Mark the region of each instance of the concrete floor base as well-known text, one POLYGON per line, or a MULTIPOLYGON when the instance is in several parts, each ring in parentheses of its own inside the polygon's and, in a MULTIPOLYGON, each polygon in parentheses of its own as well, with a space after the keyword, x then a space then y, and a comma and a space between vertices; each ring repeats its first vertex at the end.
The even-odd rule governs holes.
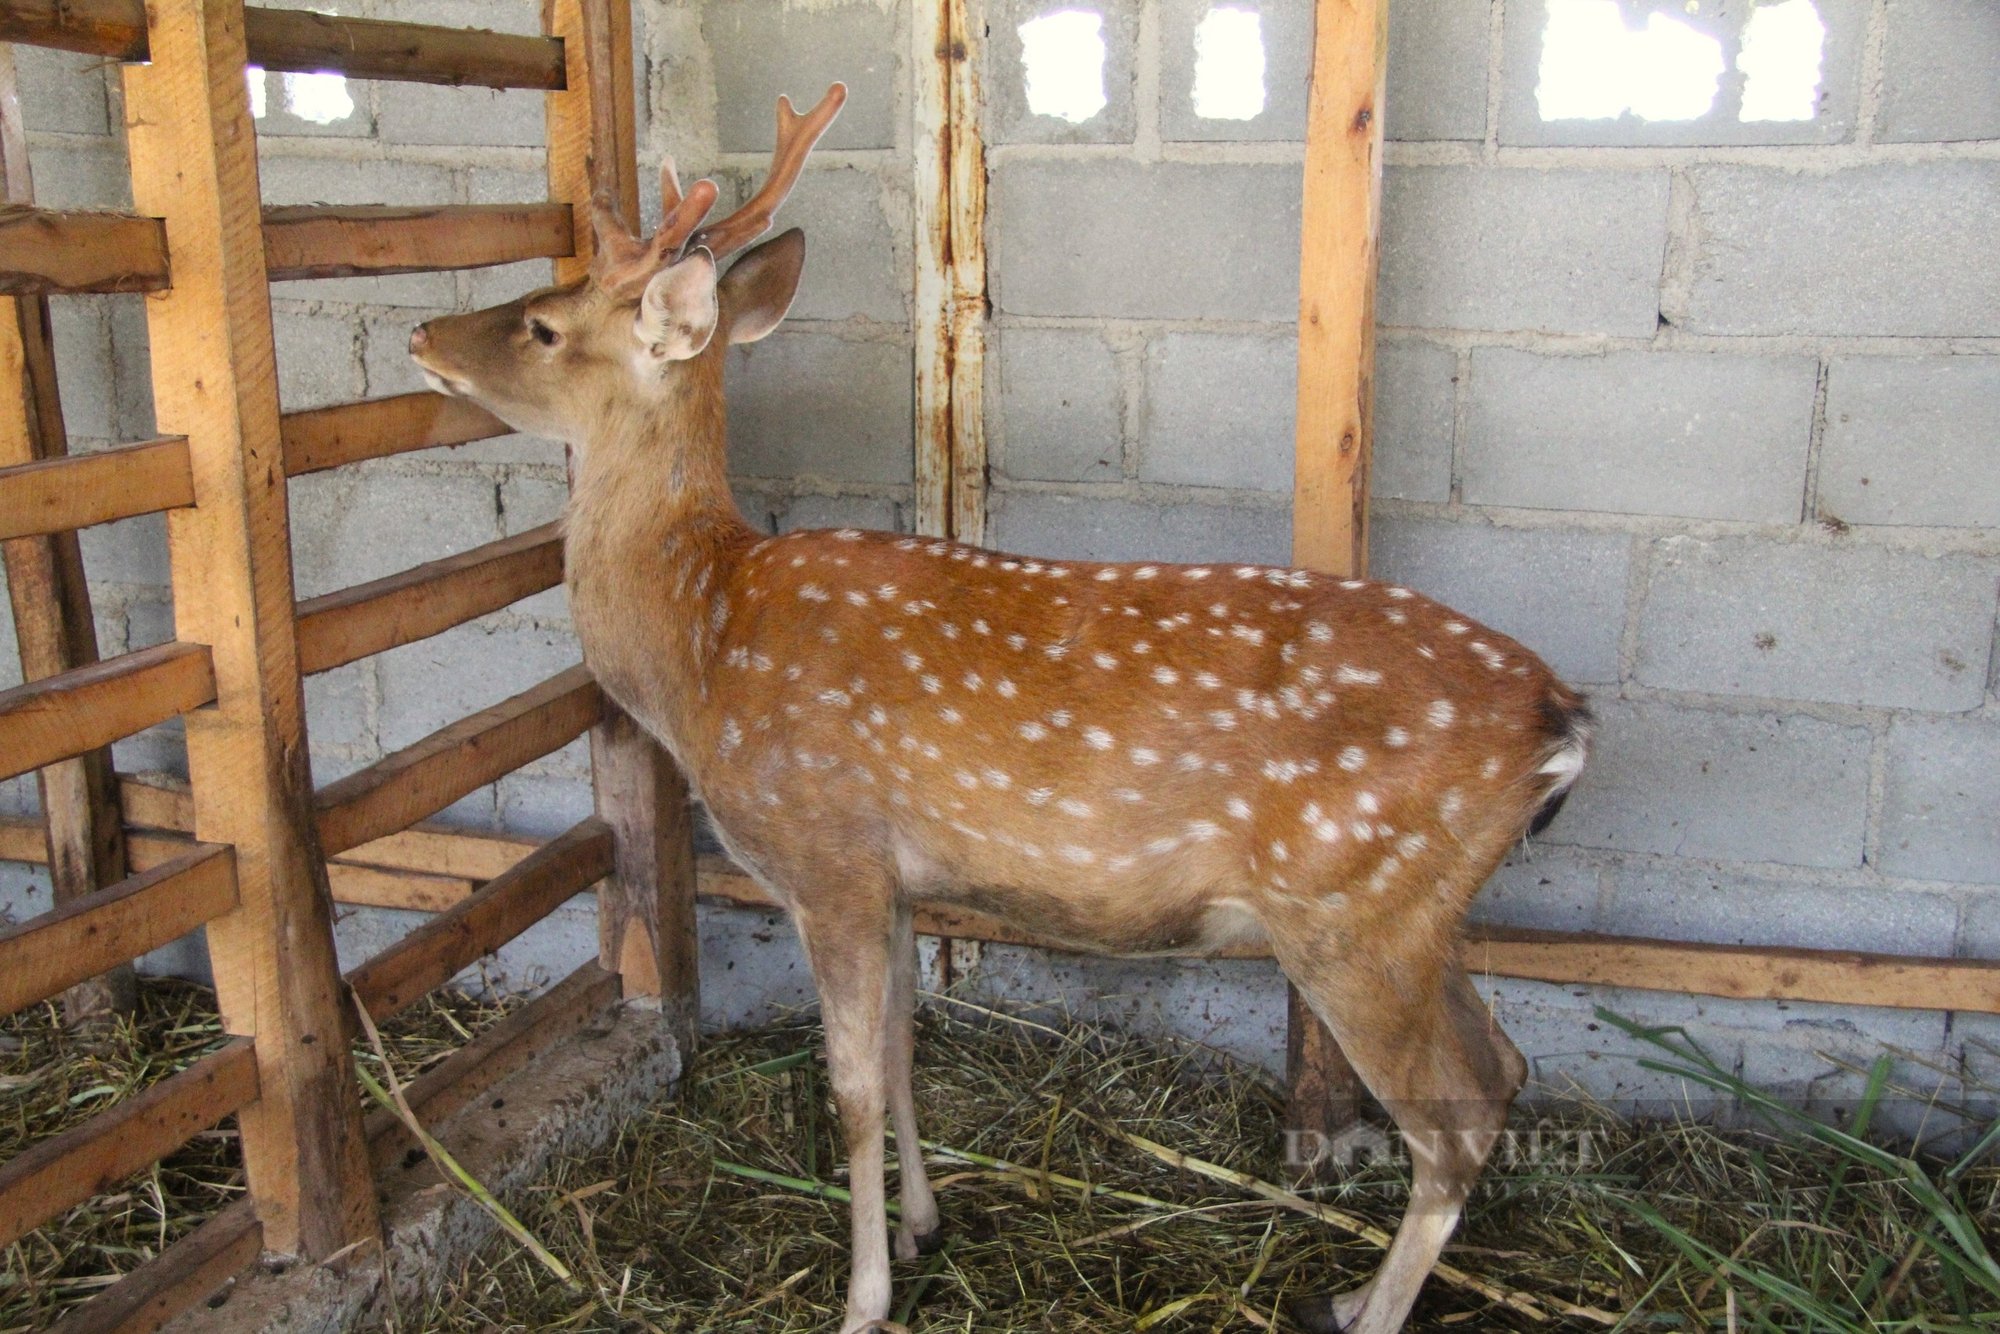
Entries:
MULTIPOLYGON (((439 1276, 456 1268, 497 1230, 490 1216, 426 1161, 407 1158, 380 1183, 386 1243, 353 1250, 326 1263, 308 1265, 267 1256, 209 1305, 199 1305, 165 1328, 173 1334, 237 1334, 281 1330, 288 1334, 338 1334, 422 1309, 439 1276)), ((679 1079, 683 1056, 656 1010, 638 1001, 614 1006, 539 1062, 507 1078, 458 1113, 427 1127, 468 1171, 504 1201, 537 1179, 554 1158, 587 1151, 606 1140, 620 1120, 667 1095, 679 1079)))

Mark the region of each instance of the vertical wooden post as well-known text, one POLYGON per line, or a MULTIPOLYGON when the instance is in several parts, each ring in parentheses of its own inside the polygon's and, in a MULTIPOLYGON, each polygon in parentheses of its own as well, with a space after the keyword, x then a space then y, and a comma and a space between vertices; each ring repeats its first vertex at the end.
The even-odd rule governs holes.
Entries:
MULTIPOLYGON (((76 533, 66 532, 1 543, 24 680, 36 680, 98 661, 99 655, 91 604, 76 533)), ((126 873, 124 835, 109 747, 40 770, 38 776, 54 904, 65 906, 123 878, 126 873)), ((66 454, 66 434, 58 395, 47 300, 39 297, 0 298, 0 467, 66 454)), ((0 198, 8 205, 33 205, 33 191, 11 47, 0 45, 0 198)), ((134 971, 128 963, 69 989, 64 996, 65 1019, 73 1025, 130 1010, 135 1002, 134 971)))
POLYGON ((985 541, 986 451, 983 427, 984 342, 987 313, 985 289, 985 168, 979 116, 978 31, 969 0, 919 0, 913 15, 915 193, 916 531, 976 544, 985 541))
MULTIPOLYGON (((1342 575, 1366 571, 1368 475, 1372 425, 1372 384, 1388 0, 1318 0, 1308 114, 1302 216, 1297 423, 1292 560, 1300 566, 1342 575)), ((1292 1095, 1287 1124, 1295 1131, 1332 1133, 1357 1114, 1360 1085, 1330 1035, 1294 991, 1290 995, 1288 1066, 1292 1095)))
POLYGON ((241 905, 208 927, 209 950, 226 1029, 255 1039, 260 1095, 239 1117, 248 1178, 268 1248, 318 1259, 379 1231, 349 1051, 350 1020, 334 949, 325 869, 313 831, 303 700, 293 619, 293 587, 273 341, 263 250, 255 138, 244 80, 243 6, 235 0, 148 0, 150 63, 125 68, 126 122, 136 210, 165 220, 173 286, 146 299, 159 429, 188 438, 196 505, 168 517, 178 636, 211 646, 218 699, 185 717, 198 839, 234 845, 241 905))
MULTIPOLYGON (((596 809, 615 834, 615 870, 599 889, 600 958, 603 966, 620 974, 625 995, 657 997, 685 1052, 692 1050, 699 1028, 699 947, 692 823, 685 781, 662 748, 607 701, 603 720, 590 735, 596 809)), ((627 0, 543 0, 544 31, 565 41, 568 86, 547 96, 550 197, 574 206, 575 254, 554 266, 557 282, 575 281, 587 272, 594 243, 588 206, 594 189, 608 192, 628 227, 638 223, 635 104, 632 83, 632 28, 627 0)))

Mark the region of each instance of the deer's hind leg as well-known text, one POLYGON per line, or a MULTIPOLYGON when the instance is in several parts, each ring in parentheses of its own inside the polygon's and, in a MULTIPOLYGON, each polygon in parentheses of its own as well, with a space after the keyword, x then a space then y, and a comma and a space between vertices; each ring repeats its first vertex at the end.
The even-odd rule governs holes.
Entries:
POLYGON ((1410 1203, 1382 1265, 1373 1279, 1346 1294, 1306 1298, 1293 1309, 1296 1319, 1315 1334, 1389 1334, 1402 1328, 1420 1289, 1459 1220, 1472 1186, 1504 1127, 1507 1112, 1526 1075, 1525 1061, 1492 1022, 1452 951, 1432 948, 1400 951, 1392 956, 1328 958, 1315 949, 1289 950, 1277 941, 1284 970, 1332 1032, 1370 1092, 1388 1109, 1412 1154, 1414 1177, 1410 1203))
POLYGON ((907 902, 896 905, 891 950, 892 983, 886 1019, 886 1074, 889 1109, 895 1137, 900 1183, 901 1220, 896 1231, 895 1248, 898 1259, 909 1259, 934 1251, 942 1241, 938 1209, 926 1173, 918 1133, 912 1084, 913 1077, 916 952, 912 912, 907 902))

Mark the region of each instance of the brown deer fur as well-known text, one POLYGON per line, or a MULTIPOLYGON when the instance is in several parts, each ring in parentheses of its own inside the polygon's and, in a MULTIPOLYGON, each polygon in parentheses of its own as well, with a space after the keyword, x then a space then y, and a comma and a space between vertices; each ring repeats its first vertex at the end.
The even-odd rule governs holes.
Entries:
POLYGON ((955 543, 851 530, 761 535, 740 518, 725 482, 723 371, 727 345, 762 337, 784 316, 803 264, 803 236, 794 230, 752 251, 719 280, 703 235, 755 239, 830 115, 824 103, 781 135, 779 179, 759 195, 765 213, 661 246, 658 273, 631 278, 644 243, 617 233, 604 245, 626 264, 615 283, 587 280, 477 313, 431 321, 412 336, 412 351, 437 389, 474 398, 517 427, 570 442, 579 462, 566 525, 568 592, 587 661, 609 695, 674 754, 732 854, 792 912, 821 994, 831 1071, 850 1157, 854 1232, 846 1332, 886 1318, 890 1293, 882 1172, 885 1105, 898 1139, 903 1208, 896 1249, 912 1256, 939 1224, 918 1148, 909 1081, 915 903, 963 904, 1086 951, 1197 954, 1229 942, 1265 941, 1413 1146, 1412 1209, 1372 1284, 1301 1311, 1312 1329, 1400 1329, 1520 1088, 1526 1065, 1485 1011, 1457 961, 1466 905, 1507 849, 1577 778, 1589 733, 1582 701, 1521 645, 1401 587, 1256 565, 1113 564, 1008 557, 955 543))

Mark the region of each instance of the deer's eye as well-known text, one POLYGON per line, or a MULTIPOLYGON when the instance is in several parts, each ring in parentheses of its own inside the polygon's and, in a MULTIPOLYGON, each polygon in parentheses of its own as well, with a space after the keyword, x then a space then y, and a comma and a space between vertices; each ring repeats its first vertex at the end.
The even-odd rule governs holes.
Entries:
POLYGON ((536 341, 547 347, 555 347, 561 340, 561 334, 540 318, 530 317, 527 322, 529 331, 536 341))

